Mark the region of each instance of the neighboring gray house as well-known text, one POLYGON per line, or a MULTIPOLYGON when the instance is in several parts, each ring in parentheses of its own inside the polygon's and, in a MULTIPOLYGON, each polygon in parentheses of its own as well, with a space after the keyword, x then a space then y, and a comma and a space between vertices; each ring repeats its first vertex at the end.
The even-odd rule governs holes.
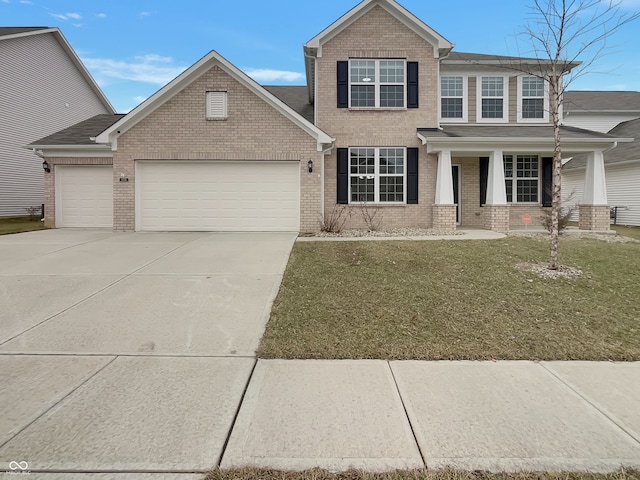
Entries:
POLYGON ((27 207, 39 206, 44 203, 44 177, 41 157, 23 147, 36 140, 98 114, 114 113, 113 108, 58 28, 40 27, 0 27, 0 145, 0 217, 25 216, 27 207))
MULTIPOLYGON (((632 143, 619 143, 616 148, 604 153, 607 199, 610 206, 618 206, 616 224, 640 226, 640 92, 571 91, 566 93, 564 99, 564 121, 565 125, 587 128, 609 134, 619 138, 634 138, 632 143)), ((572 191, 574 194, 571 203, 582 203, 586 170, 586 157, 576 156, 563 165, 563 196, 567 197, 572 191)), ((573 219, 577 220, 577 212, 573 219)))

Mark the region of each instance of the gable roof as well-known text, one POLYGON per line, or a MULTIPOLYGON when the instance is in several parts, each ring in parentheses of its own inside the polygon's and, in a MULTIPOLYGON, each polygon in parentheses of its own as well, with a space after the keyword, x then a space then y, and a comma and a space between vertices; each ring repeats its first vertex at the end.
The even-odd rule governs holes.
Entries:
POLYGON ((640 92, 632 91, 568 91, 564 93, 563 106, 565 112, 578 113, 596 112, 605 113, 640 112, 640 92))
MULTIPOLYGON (((618 164, 636 161, 640 161, 640 119, 636 119, 630 121, 624 122, 610 130, 608 134, 617 137, 629 137, 635 140, 631 142, 619 143, 615 148, 604 153, 604 159, 605 165, 618 164)), ((582 168, 586 167, 587 158, 584 154, 574 157, 562 167, 567 170, 582 168)))
POLYGON ((115 113, 115 110, 71 46, 61 32, 57 27, 0 27, 0 42, 2 41, 36 35, 51 34, 57 41, 78 70, 84 79, 108 111, 115 113))
POLYGON ((309 99, 310 103, 314 102, 315 80, 315 65, 314 58, 322 56, 322 45, 337 35, 372 9, 378 5, 434 47, 434 57, 439 58, 445 56, 455 45, 437 32, 394 0, 363 0, 357 5, 303 45, 305 57, 305 66, 307 79, 309 99))
POLYGON ((205 56, 135 108, 128 114, 97 136, 96 143, 111 144, 113 150, 117 150, 117 138, 163 105, 213 67, 217 65, 229 75, 310 135, 316 139, 319 152, 333 144, 334 139, 317 127, 288 105, 266 89, 261 86, 219 54, 213 50, 205 56))
POLYGON ((96 145, 95 137, 126 115, 122 114, 100 114, 95 116, 48 136, 34 142, 27 147, 32 148, 45 148, 55 146, 65 146, 96 145))
POLYGON ((310 122, 314 124, 314 105, 309 103, 306 86, 264 86, 264 88, 274 95, 310 122))

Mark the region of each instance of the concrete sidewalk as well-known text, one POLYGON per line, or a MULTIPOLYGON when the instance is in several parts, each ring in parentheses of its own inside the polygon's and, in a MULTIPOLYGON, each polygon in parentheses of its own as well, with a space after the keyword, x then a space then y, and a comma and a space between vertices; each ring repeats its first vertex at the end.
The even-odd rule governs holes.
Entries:
POLYGON ((420 468, 440 469, 448 466, 470 470, 513 471, 524 470, 611 471, 623 466, 640 467, 640 363, 502 361, 498 362, 348 361, 309 360, 305 361, 259 360, 251 380, 221 463, 222 468, 253 466, 300 470, 317 466, 331 470, 362 469, 375 471, 420 468))

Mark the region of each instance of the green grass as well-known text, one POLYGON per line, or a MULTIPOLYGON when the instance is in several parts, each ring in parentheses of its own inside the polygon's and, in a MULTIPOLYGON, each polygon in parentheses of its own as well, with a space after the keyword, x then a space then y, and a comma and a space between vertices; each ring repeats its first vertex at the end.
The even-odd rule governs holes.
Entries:
POLYGON ((266 469, 247 468, 231 470, 216 470, 207 475, 206 480, 640 480, 640 470, 623 469, 607 474, 585 473, 559 473, 537 472, 509 473, 492 473, 477 471, 472 472, 455 470, 429 471, 425 470, 403 471, 398 471, 386 473, 370 473, 359 471, 352 471, 341 473, 332 473, 319 469, 308 470, 303 472, 288 472, 266 469))
POLYGON ((509 237, 498 241, 443 241, 299 242, 295 245, 257 355, 263 358, 307 358, 440 359, 617 360, 640 360, 640 281, 640 243, 609 243, 592 239, 562 239, 560 246, 561 264, 581 268, 585 274, 575 279, 544 279, 531 272, 518 271, 515 267, 520 262, 546 262, 548 255, 547 239, 509 237))
POLYGON ((41 222, 39 218, 30 221, 29 217, 14 217, 12 218, 0 218, 0 235, 11 234, 44 229, 44 222, 41 222))

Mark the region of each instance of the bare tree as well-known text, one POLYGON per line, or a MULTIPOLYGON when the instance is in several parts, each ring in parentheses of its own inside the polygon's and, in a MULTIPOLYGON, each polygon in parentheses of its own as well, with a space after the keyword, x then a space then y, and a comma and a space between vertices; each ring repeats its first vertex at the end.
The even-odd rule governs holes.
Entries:
POLYGON ((559 112, 563 94, 570 84, 585 73, 593 73, 594 62, 610 51, 609 38, 624 26, 638 18, 640 13, 623 11, 623 0, 532 0, 529 18, 522 34, 532 48, 533 56, 538 62, 520 62, 509 67, 519 71, 542 79, 547 83, 549 90, 549 112, 553 127, 554 141, 551 224, 550 233, 550 252, 549 269, 556 270, 558 266, 558 253, 559 217, 561 210, 561 179, 562 157, 560 121, 559 112))

